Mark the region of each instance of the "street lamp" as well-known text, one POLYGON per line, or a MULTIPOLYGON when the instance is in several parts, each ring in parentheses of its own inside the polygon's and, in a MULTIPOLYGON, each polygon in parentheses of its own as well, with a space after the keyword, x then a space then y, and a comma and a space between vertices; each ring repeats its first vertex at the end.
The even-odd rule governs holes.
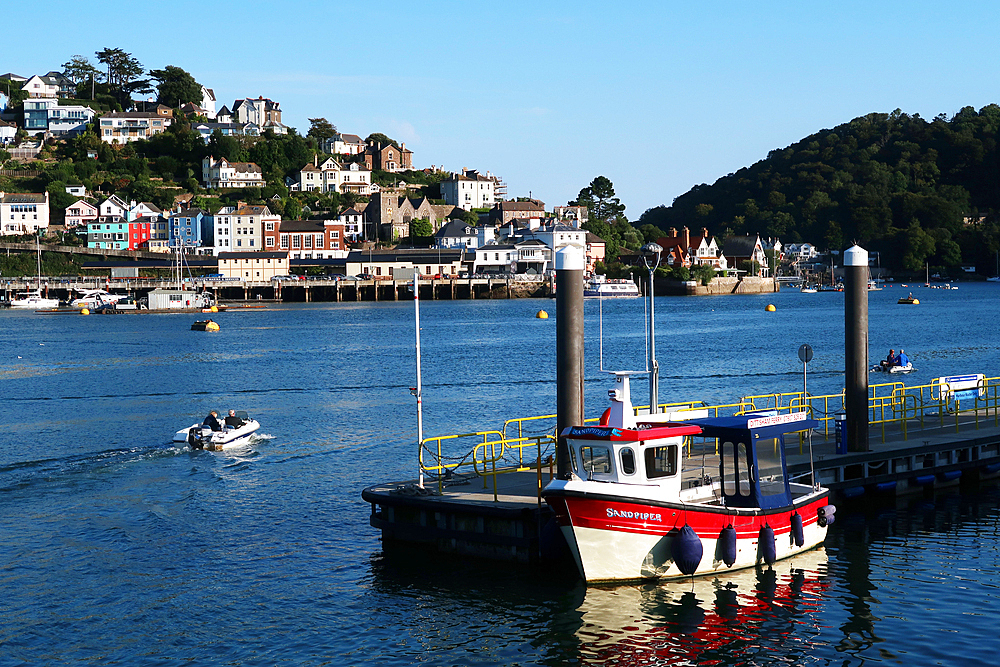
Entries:
POLYGON ((660 245, 651 242, 644 245, 640 250, 644 264, 649 272, 649 287, 648 291, 649 311, 649 333, 650 337, 649 358, 650 380, 650 414, 656 414, 658 410, 658 365, 655 354, 654 303, 654 273, 660 262, 660 256, 663 249, 660 245))

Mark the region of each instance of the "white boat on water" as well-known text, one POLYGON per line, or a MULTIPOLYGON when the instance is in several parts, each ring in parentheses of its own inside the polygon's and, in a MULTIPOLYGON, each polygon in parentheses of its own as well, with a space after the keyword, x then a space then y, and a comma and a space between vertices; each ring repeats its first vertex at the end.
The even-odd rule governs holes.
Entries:
POLYGON ((908 373, 914 370, 912 363, 907 363, 906 365, 900 366, 895 365, 889 366, 878 364, 871 366, 870 372, 902 373, 908 373))
MULTIPOLYGON (((601 426, 572 426, 563 430, 569 452, 570 475, 549 483, 541 493, 552 509, 582 576, 588 583, 654 579, 676 579, 713 574, 772 563, 821 545, 835 513, 826 487, 790 482, 785 459, 784 435, 812 429, 819 423, 804 412, 756 414, 694 419, 670 423, 666 414, 635 415, 629 396, 629 372, 616 373, 616 388, 608 392, 612 404, 601 426), (718 439, 718 455, 686 456, 687 437, 718 439)), ((714 451, 715 444, 700 443, 714 451)))
POLYGON ((194 449, 202 449, 218 451, 246 444, 250 438, 260 427, 259 421, 249 418, 247 411, 236 411, 236 416, 241 423, 239 426, 226 424, 220 421, 223 430, 213 430, 209 425, 202 423, 197 423, 177 431, 173 437, 173 442, 187 442, 194 449))
POLYGON ((99 306, 107 304, 113 304, 128 295, 111 293, 102 289, 95 289, 91 290, 83 290, 80 297, 72 300, 70 305, 75 308, 85 308, 92 309, 99 306))
POLYGON ((10 308, 33 309, 40 309, 57 308, 59 305, 59 300, 54 298, 47 298, 43 296, 40 289, 36 289, 31 291, 17 295, 10 303, 10 308))
POLYGON ((637 285, 631 279, 609 279, 602 275, 594 275, 584 283, 584 297, 639 297, 640 293, 637 285))

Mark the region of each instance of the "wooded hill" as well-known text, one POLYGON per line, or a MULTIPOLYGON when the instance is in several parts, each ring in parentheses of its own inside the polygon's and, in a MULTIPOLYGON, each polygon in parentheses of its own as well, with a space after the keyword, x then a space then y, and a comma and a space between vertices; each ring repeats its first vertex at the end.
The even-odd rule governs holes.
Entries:
POLYGON ((873 113, 810 136, 786 148, 770 152, 765 160, 721 178, 712 185, 699 185, 675 199, 672 205, 648 209, 637 225, 651 224, 663 230, 685 226, 695 231, 705 227, 718 236, 753 234, 780 238, 783 243, 808 241, 821 248, 842 250, 856 241, 867 249, 880 251, 884 267, 916 271, 926 264, 945 267, 976 263, 981 274, 995 274, 996 254, 1000 247, 1000 159, 997 142, 1000 125, 1000 106, 992 104, 978 111, 968 106, 949 119, 943 114, 930 121, 897 110, 890 114, 873 113))

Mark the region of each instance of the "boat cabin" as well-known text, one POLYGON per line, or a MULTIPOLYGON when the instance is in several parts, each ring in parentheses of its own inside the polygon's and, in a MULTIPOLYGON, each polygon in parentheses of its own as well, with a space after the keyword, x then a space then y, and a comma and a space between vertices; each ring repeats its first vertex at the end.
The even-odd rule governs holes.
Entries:
POLYGON ((786 434, 814 428, 819 424, 817 420, 809 418, 805 412, 783 414, 748 413, 740 416, 693 419, 687 422, 700 427, 704 437, 717 438, 720 457, 719 468, 724 504, 729 507, 773 509, 791 505, 793 500, 788 477, 784 446, 784 438, 786 434))

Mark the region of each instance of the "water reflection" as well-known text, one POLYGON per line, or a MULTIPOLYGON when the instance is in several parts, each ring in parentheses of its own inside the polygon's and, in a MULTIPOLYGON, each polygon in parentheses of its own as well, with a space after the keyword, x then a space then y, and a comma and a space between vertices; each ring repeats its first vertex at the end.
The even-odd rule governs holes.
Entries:
POLYGON ((767 567, 749 569, 722 576, 695 579, 681 583, 644 584, 609 588, 589 588, 580 607, 581 623, 577 633, 580 660, 586 664, 640 665, 664 664, 667 660, 682 660, 700 664, 720 662, 737 664, 771 643, 781 644, 787 650, 793 642, 809 643, 809 634, 801 629, 818 626, 819 599, 828 587, 826 550, 820 548, 767 567))

